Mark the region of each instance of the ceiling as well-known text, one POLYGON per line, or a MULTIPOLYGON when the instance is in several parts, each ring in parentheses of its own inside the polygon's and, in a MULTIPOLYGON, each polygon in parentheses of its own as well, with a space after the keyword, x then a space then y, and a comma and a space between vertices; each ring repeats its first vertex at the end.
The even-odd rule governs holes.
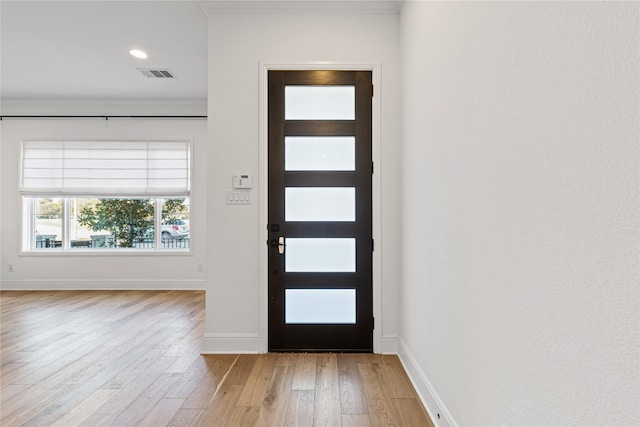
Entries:
POLYGON ((4 100, 56 100, 89 99, 130 100, 205 100, 207 95, 207 17, 199 2, 193 1, 13 1, 0 0, 0 97, 4 100), (157 68, 168 69, 175 75, 175 79, 157 79, 145 77, 138 68, 157 68), (133 48, 144 49, 148 54, 148 60, 135 59, 127 53, 133 48))

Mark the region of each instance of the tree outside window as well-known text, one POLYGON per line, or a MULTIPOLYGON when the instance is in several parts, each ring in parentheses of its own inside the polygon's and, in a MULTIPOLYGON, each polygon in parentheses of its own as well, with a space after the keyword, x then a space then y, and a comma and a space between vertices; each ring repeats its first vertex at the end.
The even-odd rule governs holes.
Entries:
MULTIPOLYGON (((117 247, 130 248, 135 247, 136 243, 149 239, 154 240, 154 219, 155 201, 151 199, 109 199, 99 199, 94 205, 86 206, 80 210, 77 220, 79 224, 95 232, 107 231, 113 240, 113 245, 117 247)), ((167 199, 163 204, 161 216, 163 224, 175 224, 189 211, 185 203, 185 199, 167 199)))

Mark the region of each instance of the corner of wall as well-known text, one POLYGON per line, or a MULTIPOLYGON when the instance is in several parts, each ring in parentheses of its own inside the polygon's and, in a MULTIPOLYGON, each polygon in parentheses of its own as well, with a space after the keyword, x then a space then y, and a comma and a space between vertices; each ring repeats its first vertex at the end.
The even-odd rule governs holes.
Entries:
POLYGON ((395 355, 399 354, 399 337, 396 335, 383 335, 381 338, 381 344, 380 353, 385 354, 390 354, 395 355))
POLYGON ((457 427, 458 425, 440 397, 437 393, 422 369, 406 344, 400 336, 398 339, 399 350, 398 354, 401 362, 410 380, 434 424, 439 427, 457 427))

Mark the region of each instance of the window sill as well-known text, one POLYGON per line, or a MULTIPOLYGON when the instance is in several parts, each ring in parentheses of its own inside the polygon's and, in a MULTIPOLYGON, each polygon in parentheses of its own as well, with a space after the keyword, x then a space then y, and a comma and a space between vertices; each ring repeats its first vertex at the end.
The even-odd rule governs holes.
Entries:
POLYGON ((125 249, 98 249, 94 250, 84 249, 64 249, 52 248, 54 249, 32 250, 24 250, 19 253, 19 256, 32 257, 101 257, 106 256, 111 257, 148 256, 146 257, 179 256, 193 256, 193 249, 177 250, 156 250, 134 249, 129 250, 125 249))

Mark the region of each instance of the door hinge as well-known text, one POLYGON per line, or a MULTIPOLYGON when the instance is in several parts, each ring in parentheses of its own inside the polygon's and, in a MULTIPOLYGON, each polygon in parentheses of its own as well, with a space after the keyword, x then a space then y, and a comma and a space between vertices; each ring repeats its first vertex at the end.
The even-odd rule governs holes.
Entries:
POLYGON ((372 246, 371 249, 373 253, 375 246, 375 244, 374 240, 372 237, 371 242, 372 246))
POLYGON ((375 328, 375 317, 372 317, 372 330, 376 329, 375 328))
POLYGON ((373 99, 374 95, 374 86, 372 83, 371 88, 371 96, 373 99))
POLYGON ((374 172, 374 163, 372 160, 371 165, 371 173, 373 176, 374 172))

